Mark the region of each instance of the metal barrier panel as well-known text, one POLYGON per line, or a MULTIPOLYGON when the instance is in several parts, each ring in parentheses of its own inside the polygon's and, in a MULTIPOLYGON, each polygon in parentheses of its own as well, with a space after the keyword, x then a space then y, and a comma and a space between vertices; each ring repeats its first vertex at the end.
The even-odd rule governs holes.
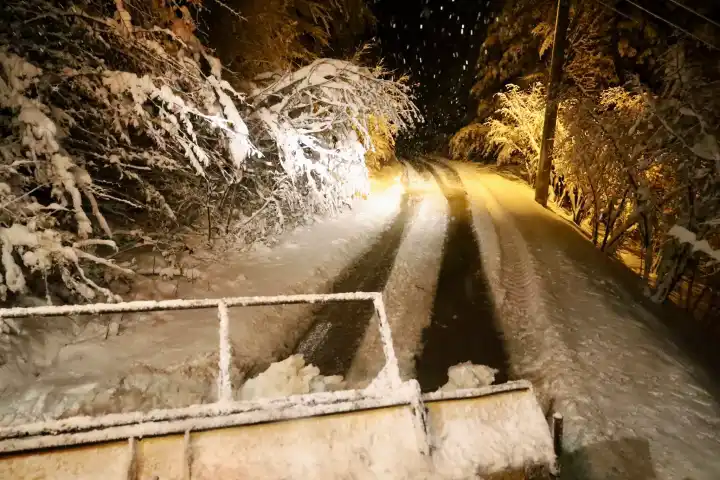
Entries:
POLYGON ((217 379, 218 383, 218 397, 213 404, 143 412, 139 411, 93 417, 74 417, 62 420, 47 421, 0 428, 0 452, 73 444, 109 438, 96 430, 116 429, 115 438, 169 433, 178 431, 180 422, 202 424, 207 428, 223 426, 225 420, 234 425, 347 411, 354 409, 414 403, 418 407, 421 403, 419 387, 415 381, 402 382, 382 294, 375 292, 355 292, 351 293, 234 297, 211 299, 187 299, 160 301, 143 301, 21 308, 0 309, 0 319, 39 316, 60 316, 78 314, 128 313, 216 308, 218 317, 219 358, 217 379), (299 304, 311 304, 350 301, 372 301, 377 315, 385 360, 384 366, 371 386, 362 391, 350 390, 340 392, 300 395, 288 398, 238 402, 233 399, 230 371, 232 356, 229 328, 230 307, 299 304), (35 438, 32 442, 30 437, 41 437, 52 434, 50 438, 35 438))
POLYGON ((87 305, 0 309, 0 321, 5 318, 216 308, 218 321, 218 344, 217 397, 215 403, 176 408, 68 418, 0 428, 0 478, 120 478, 131 480, 142 478, 269 478, 288 478, 304 467, 313 473, 302 478, 336 477, 347 473, 348 461, 357 461, 362 468, 369 454, 384 461, 383 468, 409 473, 402 478, 419 478, 419 467, 429 466, 434 478, 468 478, 457 472, 496 472, 509 460, 512 468, 525 465, 550 465, 555 461, 552 438, 530 382, 517 381, 471 389, 422 393, 417 379, 402 382, 382 293, 360 292, 335 294, 158 301, 145 301, 87 305), (233 355, 230 339, 230 307, 241 306, 328 303, 347 301, 373 301, 378 321, 385 363, 368 388, 245 401, 234 400, 230 370, 233 355), (285 459, 284 470, 274 465, 289 448, 291 453, 285 459), (336 438, 350 441, 343 450, 337 446, 336 438), (309 466, 304 459, 314 456, 321 460, 309 466), (268 455, 264 449, 277 448, 278 456, 268 455), (339 455, 342 461, 324 462, 339 455))

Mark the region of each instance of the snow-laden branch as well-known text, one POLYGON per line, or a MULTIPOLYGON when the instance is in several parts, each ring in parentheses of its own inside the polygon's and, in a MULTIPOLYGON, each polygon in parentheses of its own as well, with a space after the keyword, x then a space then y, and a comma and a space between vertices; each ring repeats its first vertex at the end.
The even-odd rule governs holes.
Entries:
POLYGON ((0 3, 0 15, 11 20, 0 25, 0 121, 8 134, 0 140, 0 238, 2 245, 0 295, 25 293, 35 274, 65 283, 76 298, 93 299, 97 293, 115 298, 98 283, 97 267, 127 273, 102 257, 101 250, 115 251, 116 231, 127 231, 128 219, 141 219, 140 234, 174 231, 178 225, 201 228, 208 238, 220 233, 237 235, 248 243, 276 235, 320 213, 335 212, 368 189, 366 154, 376 148, 374 141, 381 137, 383 148, 392 147, 392 136, 421 119, 405 84, 385 77, 383 73, 340 60, 322 59, 293 72, 260 76, 259 87, 246 96, 221 79, 219 61, 209 56, 192 32, 178 27, 189 20, 184 10, 182 21, 167 28, 137 23, 143 14, 133 2, 108 3, 93 14, 65 8, 47 0, 10 0, 0 3), (48 37, 53 37, 53 48, 46 47, 48 37))
POLYGON ((709 242, 705 239, 698 239, 696 234, 678 225, 673 225, 668 232, 668 236, 675 238, 680 244, 688 244, 692 247, 693 251, 702 252, 714 261, 720 263, 720 250, 714 249, 710 246, 709 242))
POLYGON ((368 186, 368 178, 365 155, 374 148, 371 122, 373 118, 381 118, 391 126, 394 132, 413 127, 421 118, 417 108, 410 99, 407 87, 402 83, 384 77, 383 73, 340 60, 323 58, 287 75, 263 75, 256 79, 260 84, 246 100, 256 109, 251 118, 260 120, 268 134, 276 140, 279 160, 284 172, 295 180, 305 179, 312 195, 320 202, 336 208, 336 199, 345 199, 356 193, 366 193, 368 186))

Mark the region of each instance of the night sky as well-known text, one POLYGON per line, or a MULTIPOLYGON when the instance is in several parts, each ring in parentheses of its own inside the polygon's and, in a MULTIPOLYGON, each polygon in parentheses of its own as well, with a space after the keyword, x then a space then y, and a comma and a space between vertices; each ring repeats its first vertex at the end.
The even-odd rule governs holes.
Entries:
POLYGON ((492 13, 498 10, 498 0, 375 0, 370 6, 377 17, 378 24, 375 32, 380 54, 387 68, 409 74, 416 100, 427 122, 409 138, 400 141, 422 144, 425 149, 442 146, 447 140, 447 136, 455 132, 473 117, 474 105, 469 96, 480 46, 484 40, 487 25, 493 20, 492 13))

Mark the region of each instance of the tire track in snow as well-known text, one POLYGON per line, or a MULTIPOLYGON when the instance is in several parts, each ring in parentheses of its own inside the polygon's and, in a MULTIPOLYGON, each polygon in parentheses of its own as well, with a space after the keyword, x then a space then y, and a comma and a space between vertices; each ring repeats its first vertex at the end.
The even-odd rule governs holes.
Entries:
POLYGON ((560 411, 566 418, 566 438, 571 445, 583 444, 606 438, 602 411, 594 402, 589 392, 577 396, 577 391, 583 391, 584 373, 578 369, 574 354, 567 347, 548 314, 550 302, 539 281, 536 264, 526 244, 514 222, 482 184, 477 170, 462 168, 471 199, 475 231, 481 246, 481 253, 486 265, 485 274, 491 286, 497 312, 508 347, 512 377, 528 379, 533 383, 540 402, 546 411, 560 411))
MULTIPOLYGON (((374 315, 374 307, 371 302, 343 302, 325 304, 314 310, 312 324, 297 344, 294 353, 302 354, 306 362, 319 368, 322 375, 346 375, 350 367, 371 319, 374 315)), ((350 265, 336 280, 330 288, 328 293, 363 291, 383 291, 390 275, 392 267, 405 234, 412 210, 407 192, 401 202, 400 210, 391 225, 378 237, 373 245, 356 259, 350 265)))
MULTIPOLYGON (((438 187, 431 178, 429 192, 426 187, 427 183, 413 169, 409 169, 411 173, 410 186, 423 187, 425 194, 416 209, 405 238, 400 247, 384 292, 384 300, 393 336, 393 341, 402 379, 415 378, 415 357, 421 346, 422 332, 431 323, 431 314, 442 256, 442 250, 448 222, 448 204, 438 187)), ((375 377, 383 365, 384 357, 378 328, 373 324, 367 330, 346 378, 348 384, 356 388, 363 388, 375 377)))
POLYGON ((433 391, 447 382, 448 367, 468 361, 498 369, 495 381, 502 383, 508 380, 508 356, 495 317, 491 288, 483 275, 483 265, 476 237, 472 228, 472 217, 465 187, 457 173, 443 164, 423 163, 419 166, 432 176, 442 190, 450 209, 450 216, 443 252, 443 256, 432 313, 432 321, 423 334, 423 349, 417 359, 417 377, 423 391, 433 391))

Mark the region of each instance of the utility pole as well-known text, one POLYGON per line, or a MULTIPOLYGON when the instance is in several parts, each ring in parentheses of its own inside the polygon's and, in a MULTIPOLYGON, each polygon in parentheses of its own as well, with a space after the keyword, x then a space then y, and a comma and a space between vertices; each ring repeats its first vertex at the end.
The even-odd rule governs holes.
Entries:
POLYGON ((557 116, 558 104, 558 95, 561 82, 566 40, 566 32, 569 22, 569 8, 570 0, 558 0, 556 20, 551 61, 550 77, 547 86, 547 93, 546 106, 541 143, 540 156, 537 167, 535 183, 535 200, 543 206, 547 206, 549 184, 557 116))

